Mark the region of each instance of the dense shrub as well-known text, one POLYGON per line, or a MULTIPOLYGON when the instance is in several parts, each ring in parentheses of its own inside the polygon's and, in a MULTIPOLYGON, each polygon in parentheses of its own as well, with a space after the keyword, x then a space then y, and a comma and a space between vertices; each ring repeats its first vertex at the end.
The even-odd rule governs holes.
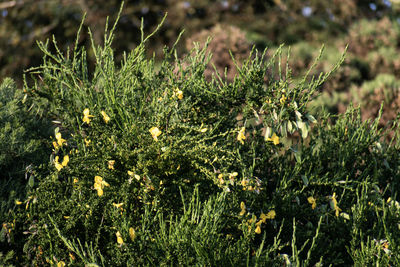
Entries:
MULTIPOLYGON (((45 56, 41 66, 30 70, 36 83, 24 87, 35 107, 58 124, 51 137, 50 162, 35 169, 36 182, 25 198, 18 202, 3 224, 1 235, 7 253, 0 256, 2 262, 18 264, 55 264, 119 266, 132 265, 245 265, 278 266, 294 264, 308 266, 366 264, 399 264, 399 233, 400 207, 396 201, 399 175, 399 147, 381 140, 387 134, 378 128, 379 120, 363 122, 358 110, 351 109, 339 117, 317 114, 317 119, 310 114, 309 104, 332 71, 313 76, 292 77, 288 66, 282 71, 280 58, 282 50, 266 58, 266 52, 253 51, 237 70, 238 75, 230 82, 214 77, 209 80, 204 76, 209 59, 206 48, 196 49, 182 60, 176 58, 176 48, 164 48, 164 60, 158 65, 146 56, 146 44, 151 36, 142 39, 141 44, 116 63, 112 47, 115 26, 106 32, 103 45, 91 45, 96 62, 93 72, 88 71, 85 48, 78 47, 79 33, 72 53, 62 53, 55 43, 38 43, 45 56), (12 261, 12 252, 18 256, 12 261)), ((343 56, 333 70, 343 61, 343 56)))

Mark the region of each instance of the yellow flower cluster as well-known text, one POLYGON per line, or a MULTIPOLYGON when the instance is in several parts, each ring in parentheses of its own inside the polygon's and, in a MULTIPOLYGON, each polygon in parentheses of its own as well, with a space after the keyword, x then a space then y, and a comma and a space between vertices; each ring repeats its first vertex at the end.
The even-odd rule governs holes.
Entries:
POLYGON ((287 98, 284 94, 283 94, 281 98, 280 97, 280 102, 282 105, 286 102, 287 98))
POLYGON ((275 144, 273 145, 278 145, 280 142, 280 138, 275 134, 277 133, 273 133, 272 137, 269 137, 265 140, 273 142, 275 144))
POLYGON ((84 115, 82 120, 83 120, 84 123, 89 124, 91 120, 90 118, 95 117, 92 115, 90 115, 90 110, 87 108, 85 108, 83 112, 83 116, 84 115))
POLYGON ((158 127, 152 127, 149 131, 155 141, 158 141, 158 136, 160 136, 162 132, 161 131, 158 127))
POLYGON ((174 91, 173 97, 176 97, 180 100, 184 99, 183 98, 183 92, 178 88, 177 87, 174 91))
POLYGON ((110 121, 110 117, 107 115, 105 111, 101 111, 101 113, 103 117, 103 119, 106 124, 110 121))
POLYGON ((316 199, 313 197, 311 196, 307 198, 308 203, 312 205, 312 209, 315 209, 316 207, 316 199))
POLYGON ((56 156, 54 161, 55 167, 58 170, 56 171, 60 171, 63 167, 66 167, 69 161, 69 156, 67 155, 66 154, 63 158, 63 160, 60 164, 59 161, 59 156, 56 156))
POLYGON ((338 207, 336 197, 336 193, 334 193, 331 198, 331 206, 335 211, 336 218, 337 216, 338 218, 340 211, 343 211, 338 207))
POLYGON ((238 133, 237 137, 237 141, 238 141, 243 145, 244 143, 245 138, 246 140, 245 131, 245 127, 242 127, 240 131, 238 133))
POLYGON ((65 142, 66 144, 66 140, 62 138, 62 136, 60 132, 59 132, 55 134, 56 141, 53 141, 53 145, 56 150, 62 147, 65 142))
POLYGON ((98 196, 102 196, 103 194, 103 188, 107 186, 109 186, 109 184, 104 180, 103 179, 103 178, 99 176, 95 176, 94 181, 95 179, 94 187, 95 191, 96 189, 97 191, 98 196))
POLYGON ((108 163, 108 167, 110 170, 114 170, 114 168, 115 160, 109 160, 108 163))

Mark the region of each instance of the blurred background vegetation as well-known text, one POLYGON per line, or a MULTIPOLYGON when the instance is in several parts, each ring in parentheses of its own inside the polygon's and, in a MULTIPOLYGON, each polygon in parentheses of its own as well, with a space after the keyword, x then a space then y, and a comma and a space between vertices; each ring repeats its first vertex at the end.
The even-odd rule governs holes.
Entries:
MULTIPOLYGON (((315 73, 329 69, 337 61, 348 43, 349 46, 346 61, 336 74, 323 87, 321 97, 315 106, 323 106, 333 113, 344 111, 351 101, 362 106, 364 119, 378 115, 380 103, 384 101, 384 109, 383 124, 396 117, 400 102, 398 92, 400 69, 400 16, 400 0, 337 0, 329 1, 307 0, 249 0, 245 1, 231 0, 212 1, 208 0, 147 0, 127 0, 125 4, 114 43, 117 59, 125 51, 133 49, 140 41, 140 26, 143 19, 145 34, 150 33, 158 24, 164 15, 169 13, 161 30, 149 44, 150 55, 154 54, 158 58, 162 56, 162 50, 165 45, 173 45, 182 29, 186 31, 178 45, 181 57, 192 49, 194 41, 204 43, 209 35, 214 38, 209 48, 213 55, 213 63, 222 74, 226 71, 228 81, 232 80, 235 74, 235 67, 228 52, 230 49, 239 62, 246 57, 253 46, 260 49, 268 47, 273 52, 282 42, 291 47, 290 64, 295 76, 309 68, 323 43, 327 49, 315 73)), ((72 48, 76 33, 84 13, 88 14, 83 26, 91 28, 94 38, 97 43, 102 41, 107 16, 113 18, 118 11, 121 1, 113 0, 17 0, 13 1, 3 0, 0 4, 0 78, 12 77, 21 87, 23 71, 29 67, 41 65, 42 55, 36 44, 37 40, 44 41, 54 35, 62 51, 72 48)), ((90 46, 87 30, 80 37, 80 45, 90 46)), ((211 76, 213 72, 211 65, 205 74, 211 76)), ((89 59, 93 59, 93 55, 89 54, 89 59)))

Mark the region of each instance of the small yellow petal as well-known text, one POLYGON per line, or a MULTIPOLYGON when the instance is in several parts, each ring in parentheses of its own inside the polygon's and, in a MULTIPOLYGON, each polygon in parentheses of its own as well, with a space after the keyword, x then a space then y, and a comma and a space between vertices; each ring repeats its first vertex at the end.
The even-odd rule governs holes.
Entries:
POLYGON ((106 111, 101 111, 102 117, 103 115, 103 121, 104 119, 105 123, 108 123, 110 121, 110 117, 104 112, 106 111))
POLYGON ((312 209, 315 209, 316 207, 316 199, 313 197, 311 196, 307 198, 307 201, 310 202, 308 203, 312 205, 312 209))
POLYGON ((278 136, 274 133, 271 138, 267 138, 267 141, 271 141, 275 144, 273 145, 278 145, 280 142, 280 140, 278 136))
POLYGON ((241 144, 245 144, 244 143, 244 141, 242 141, 246 139, 245 134, 245 127, 242 127, 240 131, 238 132, 237 139, 241 144))
POLYGON ((276 217, 276 213, 275 210, 272 210, 267 213, 265 218, 268 219, 274 219, 276 217))
POLYGON ((119 208, 125 203, 117 203, 119 204, 113 203, 113 206, 117 208, 119 208))
POLYGON ((121 245, 121 244, 125 243, 124 242, 121 235, 119 231, 117 231, 116 235, 117 239, 117 243, 121 245))
POLYGON ((95 176, 94 180, 95 178, 95 183, 99 183, 100 185, 103 181, 103 178, 100 176, 95 176))
POLYGON ((257 234, 261 234, 261 229, 260 225, 257 225, 256 229, 255 230, 256 235, 257 234))
POLYGON ((158 141, 158 138, 157 137, 161 135, 162 132, 161 131, 158 127, 153 127, 148 131, 150 132, 152 136, 155 141, 158 141))
POLYGON ((135 237, 136 239, 136 234, 135 230, 131 227, 129 229, 129 235, 131 240, 134 241, 135 237))
POLYGON ((60 261, 57 263, 57 267, 65 267, 65 265, 66 265, 64 261, 60 261))
POLYGON ((69 161, 69 156, 67 155, 65 155, 61 164, 61 165, 65 167, 65 165, 66 167, 69 161))
POLYGON ((114 168, 115 160, 111 160, 109 161, 108 162, 108 168, 112 170, 114 170, 114 168))
POLYGON ((16 205, 21 205, 23 203, 21 201, 17 200, 15 202, 16 205))
POLYGON ((56 167, 57 171, 60 171, 63 167, 63 165, 56 161, 55 162, 55 169, 56 167))
POLYGON ((97 188, 97 190, 98 196, 102 196, 103 195, 103 191, 101 187, 99 188, 97 188))

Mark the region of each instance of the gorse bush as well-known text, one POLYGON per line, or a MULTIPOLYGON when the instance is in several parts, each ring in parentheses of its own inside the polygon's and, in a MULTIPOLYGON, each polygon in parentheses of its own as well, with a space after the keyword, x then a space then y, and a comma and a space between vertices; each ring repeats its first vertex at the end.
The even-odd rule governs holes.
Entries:
MULTIPOLYGON (((146 58, 146 44, 152 36, 142 37, 142 43, 116 63, 112 47, 116 22, 111 29, 106 28, 103 46, 92 43, 92 51, 96 60, 93 72, 88 71, 87 50, 78 46, 80 27, 73 50, 63 53, 58 49, 56 41, 38 44, 44 54, 42 66, 29 70, 36 82, 24 88, 36 112, 52 120, 57 126, 48 143, 49 162, 35 168, 36 182, 21 201, 16 202, 3 224, 1 243, 8 248, 0 260, 8 264, 35 264, 104 266, 147 265, 215 265, 306 266, 326 263, 336 265, 380 263, 398 264, 399 246, 398 226, 400 215, 396 200, 399 174, 399 159, 398 146, 382 141, 385 131, 377 128, 378 122, 361 122, 359 111, 352 109, 332 122, 328 115, 314 118, 308 104, 317 96, 317 90, 332 72, 292 79, 288 64, 283 73, 281 63, 281 49, 266 60, 266 52, 253 51, 240 67, 236 63, 238 75, 230 82, 217 74, 210 80, 203 75, 210 58, 206 46, 202 49, 196 48, 183 60, 177 59, 175 47, 164 49, 164 60, 156 66, 154 58, 146 58), (11 260, 12 252, 19 256, 11 260)), ((332 71, 344 60, 342 56, 332 71)))

